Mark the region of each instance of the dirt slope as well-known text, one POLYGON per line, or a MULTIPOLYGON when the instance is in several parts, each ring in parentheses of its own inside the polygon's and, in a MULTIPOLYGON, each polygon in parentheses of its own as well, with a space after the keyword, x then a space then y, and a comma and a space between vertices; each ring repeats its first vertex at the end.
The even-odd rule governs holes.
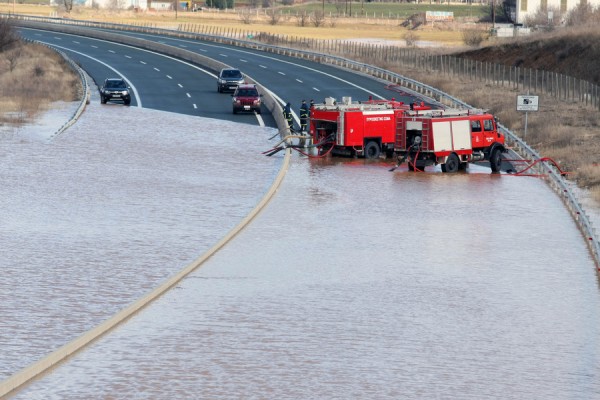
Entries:
POLYGON ((596 27, 574 31, 539 34, 524 38, 502 42, 475 50, 458 53, 458 55, 481 61, 495 62, 511 66, 517 66, 552 71, 587 80, 596 84, 600 84, 600 28, 596 27))

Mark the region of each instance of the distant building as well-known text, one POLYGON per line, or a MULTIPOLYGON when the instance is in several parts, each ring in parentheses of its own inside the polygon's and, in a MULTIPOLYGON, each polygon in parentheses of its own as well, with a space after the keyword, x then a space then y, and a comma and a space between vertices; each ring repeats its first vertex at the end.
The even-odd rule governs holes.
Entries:
MULTIPOLYGON (((536 14, 540 9, 552 12, 552 10, 559 10, 559 11, 563 17, 570 11, 582 2, 586 2, 595 8, 600 6, 600 0, 516 0, 516 8, 514 11, 513 22, 520 24, 524 24, 528 18, 536 14)), ((548 19, 550 19, 557 17, 551 14, 548 19)))
POLYGON ((130 9, 137 9, 144 10, 148 9, 149 0, 83 0, 84 6, 89 7, 107 8, 130 9))

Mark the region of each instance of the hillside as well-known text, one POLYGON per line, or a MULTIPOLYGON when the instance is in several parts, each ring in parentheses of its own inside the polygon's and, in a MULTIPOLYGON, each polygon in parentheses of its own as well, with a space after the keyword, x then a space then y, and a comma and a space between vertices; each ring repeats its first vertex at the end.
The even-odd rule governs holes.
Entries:
POLYGON ((596 84, 600 84, 600 27, 587 27, 589 28, 572 31, 564 31, 540 34, 508 41, 498 41, 492 45, 469 51, 461 52, 456 55, 481 61, 493 62, 507 65, 538 69, 556 72, 586 80, 596 84))

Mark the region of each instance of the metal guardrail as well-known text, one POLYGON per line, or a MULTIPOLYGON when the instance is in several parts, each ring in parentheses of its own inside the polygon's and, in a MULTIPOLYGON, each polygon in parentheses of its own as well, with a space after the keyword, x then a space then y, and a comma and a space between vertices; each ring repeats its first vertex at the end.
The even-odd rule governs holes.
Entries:
POLYGON ((54 136, 59 135, 76 122, 79 117, 83 112, 90 100, 90 88, 84 71, 71 59, 67 56, 64 52, 54 49, 52 50, 57 51, 70 66, 74 71, 78 73, 82 84, 83 92, 81 101, 79 106, 67 122, 60 127, 54 134, 54 136))
MULTIPOLYGON (((372 65, 333 55, 276 46, 249 40, 244 40, 205 34, 149 27, 89 21, 67 20, 60 18, 52 18, 5 14, 0 16, 9 16, 19 25, 18 21, 32 21, 99 29, 107 29, 119 31, 130 31, 199 40, 203 40, 243 47, 304 59, 348 69, 379 78, 405 87, 415 92, 433 99, 447 106, 456 108, 460 107, 475 108, 470 105, 438 89, 401 75, 372 65)), ((547 172, 550 185, 560 196, 578 225, 588 244, 590 250, 595 260, 597 268, 600 272, 600 245, 593 225, 582 206, 562 175, 554 167, 541 163, 535 167, 540 172, 547 172)), ((514 146, 515 151, 524 157, 539 161, 540 155, 512 131, 501 125, 501 130, 514 146)), ((95 35, 101 32, 97 31, 95 35)))

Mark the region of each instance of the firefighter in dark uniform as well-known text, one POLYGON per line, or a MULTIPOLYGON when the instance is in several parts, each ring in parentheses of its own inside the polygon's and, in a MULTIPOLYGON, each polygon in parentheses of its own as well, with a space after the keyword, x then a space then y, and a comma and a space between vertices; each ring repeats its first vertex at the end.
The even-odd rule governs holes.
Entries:
POLYGON ((291 103, 289 102, 288 101, 283 110, 283 114, 284 118, 287 122, 290 130, 291 132, 293 129, 293 119, 291 109, 291 103))
POLYGON ((302 100, 302 103, 300 109, 300 121, 301 129, 302 133, 307 131, 307 127, 309 115, 310 114, 309 107, 305 100, 302 100))

